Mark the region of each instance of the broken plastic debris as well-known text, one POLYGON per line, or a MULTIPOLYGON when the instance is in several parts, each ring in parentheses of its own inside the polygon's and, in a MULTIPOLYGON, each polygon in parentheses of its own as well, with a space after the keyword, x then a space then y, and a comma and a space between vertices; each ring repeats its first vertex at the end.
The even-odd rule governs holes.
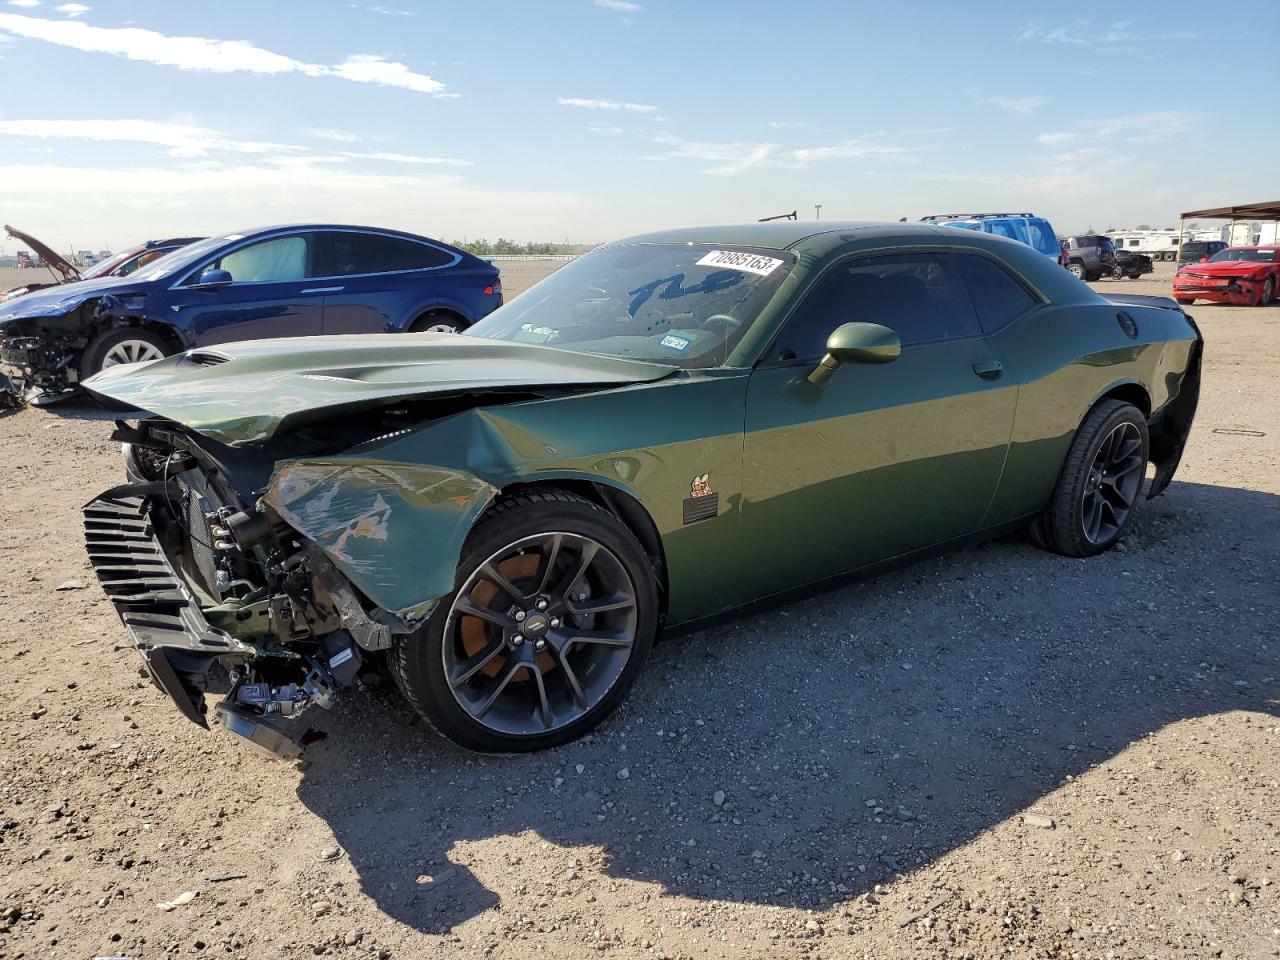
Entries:
POLYGON ((155 904, 159 910, 170 912, 181 906, 185 905, 195 899, 197 895, 197 891, 184 891, 170 901, 155 904))

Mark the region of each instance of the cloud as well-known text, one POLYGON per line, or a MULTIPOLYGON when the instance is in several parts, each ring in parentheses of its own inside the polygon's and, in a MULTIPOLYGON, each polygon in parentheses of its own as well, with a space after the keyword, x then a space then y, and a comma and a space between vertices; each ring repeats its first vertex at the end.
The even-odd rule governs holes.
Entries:
POLYGON ((706 174, 723 176, 740 174, 756 168, 775 168, 800 169, 817 162, 846 159, 867 160, 896 159, 905 160, 927 148, 926 139, 945 130, 908 130, 895 133, 876 133, 850 138, 830 144, 804 147, 788 147, 772 142, 722 142, 688 141, 663 132, 646 138, 654 142, 668 147, 667 157, 689 159, 711 164, 700 171, 706 174))
MULTIPOLYGON (((338 151, 318 155, 305 146, 242 139, 200 125, 137 119, 37 120, 0 120, 0 136, 24 137, 46 140, 60 139, 147 144, 163 148, 172 158, 201 159, 223 154, 273 155, 271 162, 299 164, 343 163, 355 160, 400 164, 446 166, 469 166, 471 161, 455 158, 388 152, 338 151)), ((347 142, 345 138, 325 137, 347 142)), ((329 134, 337 131, 317 131, 329 134)))
POLYGON ((1040 144, 1054 146, 1084 141, 1105 146, 1108 142, 1133 143, 1147 143, 1165 141, 1191 133, 1200 124, 1200 115, 1184 111, 1158 111, 1090 120, 1073 125, 1070 130, 1041 133, 1036 139, 1040 144))
POLYGON ((295 149, 275 143, 228 137, 212 129, 195 125, 136 119, 42 120, 7 120, 0 120, 0 135, 46 139, 71 139, 104 142, 123 142, 148 144, 165 148, 173 157, 199 157, 215 152, 258 154, 295 149))
POLYGON ((402 164, 465 166, 470 166, 472 161, 454 158, 413 155, 390 152, 343 152, 339 155, 344 158, 354 158, 402 164))
POLYGON ((444 92, 444 84, 424 74, 416 73, 403 64, 367 54, 350 55, 344 62, 334 67, 308 63, 238 40, 223 40, 194 36, 171 36, 139 27, 108 28, 93 26, 78 20, 51 20, 0 12, 0 28, 10 33, 88 52, 103 53, 133 60, 182 69, 222 73, 245 72, 269 75, 299 73, 312 77, 333 76, 351 81, 396 87, 439 97, 457 96, 444 92))
POLYGON ((1021 42, 1034 42, 1103 48, 1117 48, 1123 46, 1126 53, 1137 45, 1155 41, 1185 40, 1196 39, 1196 34, 1189 31, 1177 31, 1145 34, 1136 32, 1132 29, 1133 21, 1125 20, 1096 25, 1086 19, 1078 19, 1069 23, 1049 27, 1037 21, 1026 22, 1015 34, 1015 39, 1021 42))
POLYGON ((32 8, 40 6, 40 0, 8 0, 8 5, 24 8, 32 8))
POLYGON ((360 135, 340 130, 325 128, 300 128, 296 132, 303 136, 316 139, 339 142, 358 142, 362 139, 360 135))
POLYGON ((202 164, 196 177, 190 169, 143 166, 115 169, 35 163, 0 163, 0 208, 22 207, 33 212, 45 234, 56 236, 83 229, 86 223, 117 224, 113 241, 196 232, 210 235, 254 224, 300 222, 370 223, 443 237, 471 235, 537 236, 546 223, 567 224, 588 234, 600 211, 578 195, 470 187, 452 173, 429 171, 373 172, 296 163, 284 156, 278 164, 269 158, 252 164, 202 164))
POLYGON ((626 111, 646 114, 657 113, 658 108, 652 105, 603 99, 585 98, 559 98, 557 102, 561 105, 586 109, 617 111, 626 111))
POLYGON ((594 4, 599 7, 619 12, 630 13, 634 13, 643 10, 642 5, 628 0, 594 0, 594 4))
POLYGON ((594 123, 587 126, 587 130, 591 132, 615 135, 623 134, 626 131, 621 127, 594 123))
POLYGON ((989 98, 980 102, 994 105, 1008 111, 1029 116, 1033 114, 1038 109, 1048 104, 1049 100, 1043 97, 1035 96, 1019 98, 999 97, 989 98))
POLYGON ((444 94, 444 84, 424 74, 415 73, 403 64, 387 60, 375 55, 351 55, 343 63, 332 69, 333 75, 352 81, 398 87, 426 94, 453 96, 444 94))
POLYGON ((89 12, 91 8, 83 4, 77 3, 65 3, 55 7, 56 11, 64 14, 69 17, 77 17, 89 12))

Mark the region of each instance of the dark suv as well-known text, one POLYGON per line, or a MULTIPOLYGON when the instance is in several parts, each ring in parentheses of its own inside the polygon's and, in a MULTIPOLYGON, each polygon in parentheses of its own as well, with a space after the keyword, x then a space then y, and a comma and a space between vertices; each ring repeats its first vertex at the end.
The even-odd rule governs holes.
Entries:
POLYGON ((1111 238, 1101 235, 1092 234, 1067 237, 1063 240, 1064 250, 1067 257, 1067 270, 1082 280, 1092 281, 1104 276, 1112 276, 1116 263, 1116 253, 1111 238))
POLYGON ((1227 248, 1228 244, 1223 241, 1197 241, 1193 240, 1183 242, 1180 248, 1178 259, 1179 269, 1189 263, 1197 263, 1227 248))

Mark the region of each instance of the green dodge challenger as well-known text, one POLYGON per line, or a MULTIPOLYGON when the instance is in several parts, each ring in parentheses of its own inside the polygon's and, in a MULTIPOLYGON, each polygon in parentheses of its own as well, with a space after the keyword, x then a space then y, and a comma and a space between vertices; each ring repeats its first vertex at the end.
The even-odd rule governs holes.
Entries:
POLYGON ((996 237, 922 225, 792 222, 662 231, 605 246, 575 260, 462 334, 370 335, 234 343, 105 371, 85 384, 93 392, 151 415, 117 425, 129 479, 84 508, 88 556, 158 685, 192 721, 207 726, 205 694, 224 694, 216 712, 225 728, 276 756, 298 754, 297 717, 311 705, 329 706, 369 659, 383 657, 410 704, 441 734, 474 751, 543 749, 579 736, 610 714, 633 684, 659 631, 694 628, 753 606, 957 544, 1026 528, 1042 547, 1076 558, 1101 553, 1122 537, 1137 505, 1166 488, 1178 464, 1197 404, 1202 339, 1192 320, 1169 299, 1100 296, 1027 245, 996 237))

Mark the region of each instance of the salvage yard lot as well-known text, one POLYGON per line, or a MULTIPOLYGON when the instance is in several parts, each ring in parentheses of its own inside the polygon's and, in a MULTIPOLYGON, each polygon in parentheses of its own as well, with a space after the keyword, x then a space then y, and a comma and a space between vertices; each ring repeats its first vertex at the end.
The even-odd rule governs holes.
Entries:
MULTIPOLYGON (((1142 509, 1123 548, 1087 562, 1046 554, 1015 538, 964 551, 659 646, 629 701, 592 738, 534 756, 478 759, 432 738, 385 682, 346 698, 336 716, 308 713, 321 734, 300 766, 259 759, 222 734, 192 727, 138 674, 136 653, 92 577, 80 543, 80 504, 122 478, 108 413, 79 402, 1 418, 0 663, 0 957, 179 956, 739 957, 968 956, 1265 957, 1280 948, 1280 390, 1280 310, 1200 305, 1189 308, 1207 339, 1201 409, 1178 477, 1167 493, 1142 509)), ((558 265, 545 261, 501 264, 508 297, 558 265)), ((1098 290, 1168 294, 1171 268, 1162 264, 1151 279, 1096 283, 1098 290)))

